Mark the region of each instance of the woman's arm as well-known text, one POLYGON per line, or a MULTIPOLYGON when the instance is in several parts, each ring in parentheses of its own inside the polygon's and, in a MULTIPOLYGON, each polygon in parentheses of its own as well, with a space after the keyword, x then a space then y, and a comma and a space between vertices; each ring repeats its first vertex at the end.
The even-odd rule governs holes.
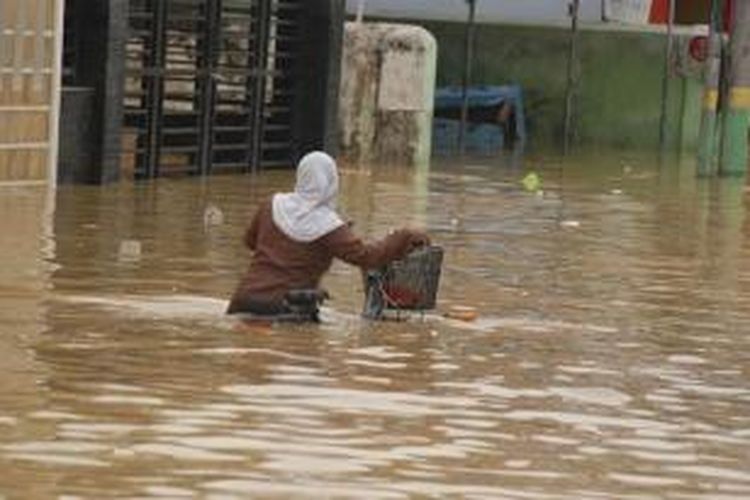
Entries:
POLYGON ((264 209, 260 208, 256 212, 254 216, 250 225, 245 234, 244 240, 245 244, 251 251, 255 251, 257 244, 258 235, 259 229, 259 223, 261 211, 264 209))
POLYGON ((373 269, 381 267, 393 261, 404 257, 413 249, 419 246, 429 244, 429 237, 423 232, 415 230, 401 229, 390 234, 381 240, 371 244, 367 244, 354 234, 348 226, 343 226, 323 238, 323 242, 333 256, 350 264, 366 269, 373 269))

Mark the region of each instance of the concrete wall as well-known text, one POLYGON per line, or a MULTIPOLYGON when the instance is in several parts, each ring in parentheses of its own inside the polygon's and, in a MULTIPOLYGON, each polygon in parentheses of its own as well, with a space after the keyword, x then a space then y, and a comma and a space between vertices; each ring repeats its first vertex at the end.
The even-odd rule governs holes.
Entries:
POLYGON ((0 5, 0 182, 54 182, 53 176, 57 145, 57 115, 59 108, 59 82, 63 0, 1 0, 0 5))
MULTIPOLYGON (((549 24, 562 24, 568 22, 568 6, 571 0, 479 0, 477 4, 477 18, 487 22, 531 23, 536 25, 549 24)), ((465 0, 367 0, 365 14, 370 17, 381 17, 401 21, 407 18, 452 21, 461 22, 467 18, 467 4, 465 0)), ((581 1, 581 19, 585 22, 599 22, 602 17, 602 2, 598 0, 581 1)), ((347 0, 347 11, 352 15, 356 13, 360 0, 347 0)))
MULTIPOLYGON (((663 34, 620 30, 616 31, 583 30, 580 40, 581 62, 581 81, 578 101, 577 141, 586 145, 643 149, 656 147, 658 140, 664 49, 666 40, 663 34)), ((480 25, 477 37, 477 57, 474 76, 475 84, 520 83, 525 90, 531 148, 558 145, 562 136, 569 31, 560 28, 495 25, 480 25)), ((700 112, 700 82, 695 75, 687 79, 676 77, 671 81, 670 120, 669 137, 672 145, 695 146, 700 112)), ((436 36, 439 48, 438 71, 438 86, 460 84, 464 61, 463 52, 464 27, 461 23, 419 22, 436 36)))

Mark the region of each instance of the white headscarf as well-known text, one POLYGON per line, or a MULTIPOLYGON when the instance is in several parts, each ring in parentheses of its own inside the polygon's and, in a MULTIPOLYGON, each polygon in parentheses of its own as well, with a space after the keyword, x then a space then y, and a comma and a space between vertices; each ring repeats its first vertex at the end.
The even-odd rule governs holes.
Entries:
POLYGON ((339 181, 335 160, 323 152, 314 152, 305 156, 300 162, 297 169, 297 180, 294 192, 275 195, 273 199, 273 219, 278 228, 291 239, 300 242, 311 242, 341 227, 345 224, 336 211, 336 200, 338 193, 339 181))

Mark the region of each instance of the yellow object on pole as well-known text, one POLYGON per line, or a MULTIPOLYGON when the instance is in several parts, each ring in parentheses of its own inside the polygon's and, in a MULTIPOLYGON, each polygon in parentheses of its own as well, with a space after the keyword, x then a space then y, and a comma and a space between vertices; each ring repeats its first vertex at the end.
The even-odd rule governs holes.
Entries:
POLYGON ((705 64, 705 76, 703 106, 699 137, 698 166, 697 172, 699 176, 704 177, 713 175, 715 171, 714 166, 718 151, 717 140, 717 118, 718 112, 722 46, 721 35, 721 29, 724 6, 724 0, 712 0, 708 40, 708 57, 705 64))

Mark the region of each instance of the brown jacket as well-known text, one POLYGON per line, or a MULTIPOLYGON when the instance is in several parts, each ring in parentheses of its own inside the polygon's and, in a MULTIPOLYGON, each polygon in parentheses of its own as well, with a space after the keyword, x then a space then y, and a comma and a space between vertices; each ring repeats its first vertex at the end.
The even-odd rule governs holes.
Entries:
POLYGON ((240 305, 247 302, 280 303, 289 290, 318 288, 323 274, 327 272, 335 257, 363 269, 378 268, 404 256, 415 246, 426 241, 427 237, 421 232, 402 229, 373 244, 366 244, 352 232, 348 226, 343 226, 312 242, 304 243, 292 240, 281 231, 272 220, 272 202, 266 201, 258 210, 245 236, 245 244, 253 253, 253 258, 249 269, 234 294, 229 308, 230 312, 241 309, 240 305))

